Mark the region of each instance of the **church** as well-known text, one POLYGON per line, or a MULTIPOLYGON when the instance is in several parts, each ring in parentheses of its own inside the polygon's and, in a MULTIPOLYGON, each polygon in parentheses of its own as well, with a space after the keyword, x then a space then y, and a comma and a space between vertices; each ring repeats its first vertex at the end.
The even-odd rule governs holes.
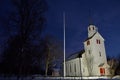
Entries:
POLYGON ((84 44, 84 49, 80 51, 75 53, 68 58, 65 63, 66 69, 66 76, 106 76, 110 75, 109 69, 109 65, 107 63, 106 54, 104 42, 104 38, 102 37, 98 31, 97 27, 94 25, 89 25, 88 28, 88 38, 83 42, 84 44))

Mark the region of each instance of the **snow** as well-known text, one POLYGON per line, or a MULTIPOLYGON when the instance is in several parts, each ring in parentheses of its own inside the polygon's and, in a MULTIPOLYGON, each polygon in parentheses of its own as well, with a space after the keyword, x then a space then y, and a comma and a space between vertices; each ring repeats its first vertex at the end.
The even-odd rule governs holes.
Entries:
MULTIPOLYGON (((101 79, 99 80, 104 79, 110 79, 112 78, 106 76, 100 77, 46 77, 36 76, 32 77, 34 76, 29 76, 27 77, 23 77, 18 80, 65 80, 63 79, 67 80, 65 79, 69 80, 73 80, 77 79, 75 80, 82 79, 99 79, 97 80, 101 79)), ((10 77, 5 77, 1 76, 0 79, 1 80, 17 80, 17 77, 14 76, 10 77)), ((111 79, 116 79, 120 79, 120 76, 115 76, 111 79)))

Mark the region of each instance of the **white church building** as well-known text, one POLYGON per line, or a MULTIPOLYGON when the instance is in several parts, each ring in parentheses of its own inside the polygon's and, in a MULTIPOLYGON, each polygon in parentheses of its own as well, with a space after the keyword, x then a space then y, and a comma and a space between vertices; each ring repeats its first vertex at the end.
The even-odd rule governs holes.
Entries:
POLYGON ((104 42, 104 39, 100 34, 97 29, 95 25, 89 25, 88 28, 88 37, 84 42, 84 49, 79 52, 76 53, 72 55, 68 58, 68 61, 67 59, 65 63, 66 67, 66 76, 105 76, 110 75, 109 69, 109 65, 107 63, 106 54, 104 42))

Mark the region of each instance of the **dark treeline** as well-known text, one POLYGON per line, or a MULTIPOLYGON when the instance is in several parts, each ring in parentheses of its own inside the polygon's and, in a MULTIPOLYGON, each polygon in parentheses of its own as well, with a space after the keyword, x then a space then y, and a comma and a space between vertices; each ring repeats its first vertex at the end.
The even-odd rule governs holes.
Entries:
MULTIPOLYGON (((6 36, 8 37, 5 44, 4 45, 3 51, 1 56, 0 67, 0 73, 6 75, 16 75, 21 76, 37 74, 45 75, 45 72, 47 76, 48 72, 51 73, 50 71, 49 65, 51 68, 52 62, 53 64, 56 58, 57 60, 60 55, 55 55, 61 50, 59 45, 54 41, 50 39, 52 37, 47 38, 41 37, 41 35, 45 28, 45 24, 46 20, 44 14, 47 10, 48 8, 47 4, 45 0, 10 0, 10 5, 5 5, 12 7, 9 9, 10 13, 7 13, 6 17, 4 16, 0 16, 2 20, 1 21, 2 28, 6 31, 8 35, 6 36), (47 55, 52 55, 52 59, 50 56, 47 55), (53 45, 58 47, 52 47, 53 45), (57 57, 55 56, 59 56, 57 57), (54 53, 56 54, 53 54, 54 53), (47 70, 47 73, 46 72, 47 70)), ((4 10, 4 7, 3 8, 4 10)))

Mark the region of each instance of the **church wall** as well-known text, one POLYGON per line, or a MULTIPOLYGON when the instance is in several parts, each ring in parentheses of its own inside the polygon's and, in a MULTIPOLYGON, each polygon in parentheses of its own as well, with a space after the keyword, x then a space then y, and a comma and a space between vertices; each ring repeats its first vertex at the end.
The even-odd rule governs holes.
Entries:
POLYGON ((87 40, 85 43, 84 41, 85 54, 87 59, 88 67, 89 67, 88 71, 92 73, 88 73, 90 74, 95 75, 100 75, 99 71, 100 73, 100 71, 98 66, 103 63, 107 63, 106 56, 105 48, 104 44, 104 40, 99 33, 97 33, 92 37, 94 38, 89 39, 90 43, 90 45, 87 45, 87 40), (97 39, 100 40, 100 44, 97 44, 96 41, 97 39))
POLYGON ((66 62, 66 76, 81 76, 81 72, 82 74, 82 76, 90 76, 88 75, 87 66, 84 58, 77 58, 67 61, 66 62))
POLYGON ((81 61, 81 66, 82 76, 89 76, 87 63, 85 55, 85 52, 82 56, 81 61))
POLYGON ((100 76, 100 69, 97 64, 94 64, 93 71, 92 75, 95 76, 100 76))
POLYGON ((98 66, 103 63, 106 63, 106 55, 105 51, 104 42, 99 36, 99 34, 96 34, 92 39, 92 43, 91 48, 93 56, 93 68, 94 68, 92 72, 94 72, 92 74, 94 75, 92 76, 99 75, 100 75, 100 71, 98 66), (100 40, 100 44, 97 44, 96 41, 97 39, 100 40))
POLYGON ((102 63, 106 63, 107 62, 106 58, 106 54, 105 50, 104 41, 99 37, 99 33, 97 36, 97 34, 93 37, 92 42, 93 42, 92 45, 92 51, 94 52, 92 52, 95 60, 93 61, 95 61, 94 64, 98 64, 98 65, 102 63), (100 40, 100 44, 97 44, 96 41, 97 39, 100 40))
POLYGON ((66 76, 79 76, 80 74, 80 69, 79 58, 77 58, 67 61, 66 62, 66 76))

